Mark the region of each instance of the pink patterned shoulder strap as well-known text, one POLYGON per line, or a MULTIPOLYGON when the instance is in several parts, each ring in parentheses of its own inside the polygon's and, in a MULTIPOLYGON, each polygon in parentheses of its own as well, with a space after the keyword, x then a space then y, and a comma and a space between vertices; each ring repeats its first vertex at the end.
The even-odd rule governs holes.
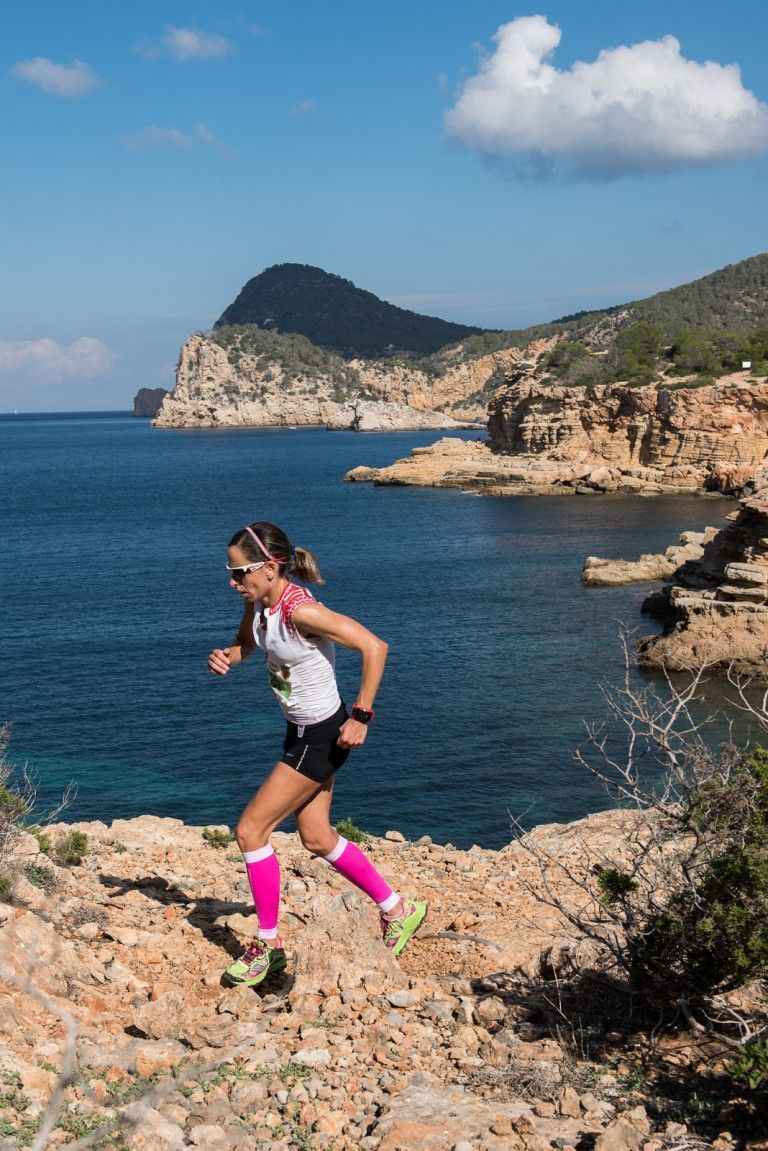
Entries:
POLYGON ((309 602, 315 602, 314 597, 309 589, 289 582, 279 601, 272 610, 280 610, 288 633, 294 640, 299 635, 293 618, 296 609, 303 604, 309 602))

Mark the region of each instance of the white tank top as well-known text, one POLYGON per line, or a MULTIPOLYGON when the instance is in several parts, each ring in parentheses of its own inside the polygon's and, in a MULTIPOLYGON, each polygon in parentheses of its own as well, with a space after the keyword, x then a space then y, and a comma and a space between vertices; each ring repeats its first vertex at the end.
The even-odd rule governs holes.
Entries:
POLYGON ((255 611, 253 629, 256 645, 264 651, 270 687, 286 719, 300 726, 319 723, 333 715, 341 705, 335 674, 335 649, 333 641, 323 638, 309 640, 299 633, 293 620, 295 609, 302 604, 316 601, 308 589, 289 582, 277 603, 270 608, 263 607, 255 611))

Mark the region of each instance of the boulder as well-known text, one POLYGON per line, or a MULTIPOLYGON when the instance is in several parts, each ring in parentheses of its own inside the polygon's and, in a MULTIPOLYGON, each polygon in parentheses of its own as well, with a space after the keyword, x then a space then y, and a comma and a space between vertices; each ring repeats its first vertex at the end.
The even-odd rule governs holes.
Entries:
MULTIPOLYGON (((289 1001, 294 1011, 302 1011, 302 1004, 316 1002, 319 994, 322 998, 343 993, 347 998, 354 987, 387 987, 388 991, 399 989, 407 990, 408 979, 402 968, 384 945, 371 922, 370 902, 357 891, 351 890, 342 895, 320 894, 312 901, 307 922, 296 938, 296 957, 294 981, 289 993, 289 1001)), ((367 1000, 367 994, 364 990, 360 999, 367 1000)))

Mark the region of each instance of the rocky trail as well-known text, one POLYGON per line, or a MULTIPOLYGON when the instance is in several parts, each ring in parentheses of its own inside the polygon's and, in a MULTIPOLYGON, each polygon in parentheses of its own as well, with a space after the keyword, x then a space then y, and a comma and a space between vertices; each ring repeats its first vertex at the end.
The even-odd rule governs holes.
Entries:
MULTIPOLYGON (((524 993, 527 982, 590 959, 552 908, 530 895, 543 882, 540 864, 519 840, 496 852, 474 847, 465 852, 424 838, 412 844, 394 830, 366 845, 377 867, 397 888, 429 900, 429 917, 398 962, 381 944, 375 908, 323 861, 309 856, 294 835, 277 832, 272 839, 281 862, 288 969, 256 989, 225 987, 220 973, 252 937, 255 920, 237 847, 213 847, 197 829, 173 819, 144 818, 77 824, 88 836, 89 852, 80 867, 57 868, 40 852, 36 838, 23 832, 14 846, 21 868, 9 903, 0 904, 0 1147, 31 1146, 66 1059, 66 1022, 76 1029, 76 1067, 54 1130, 45 1144, 175 1151, 265 1151, 272 1148, 490 1151, 594 1148, 598 1151, 645 1151, 710 1145, 668 1114, 656 1116, 636 1088, 637 1063, 621 1037, 611 1058, 596 1060, 552 1029, 536 1027, 524 993)), ((622 838, 622 813, 605 812, 571 825, 540 827, 530 834, 551 862, 544 870, 565 896, 560 862, 577 862, 586 845, 610 859, 622 838)), ((736 1145, 729 1135, 712 1144, 721 1151, 736 1145)))

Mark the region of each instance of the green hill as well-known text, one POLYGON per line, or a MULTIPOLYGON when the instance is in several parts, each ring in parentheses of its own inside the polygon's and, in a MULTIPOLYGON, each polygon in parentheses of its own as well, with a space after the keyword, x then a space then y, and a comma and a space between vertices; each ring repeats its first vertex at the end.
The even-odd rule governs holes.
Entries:
POLYGON ((337 352, 346 358, 358 356, 372 358, 393 354, 429 355, 444 346, 481 332, 481 328, 462 325, 399 308, 380 299, 372 293, 358 288, 350 281, 308 265, 285 263, 270 267, 247 282, 235 300, 214 324, 215 329, 232 325, 253 325, 285 333, 299 333, 317 345, 337 352))
POLYGON ((640 320, 660 324, 669 335, 688 325, 710 328, 726 328, 741 332, 768 325, 768 254, 764 253, 728 266, 695 281, 630 304, 633 323, 640 320))
POLYGON ((526 328, 500 331, 461 325, 398 308, 338 276, 301 263, 274 265, 249 281, 214 326, 218 331, 232 325, 247 325, 282 333, 299 333, 319 347, 332 350, 346 358, 393 356, 420 360, 420 367, 439 375, 460 360, 470 359, 510 346, 525 347, 531 340, 567 332, 569 340, 585 342, 592 347, 609 347, 620 331, 641 322, 658 325, 670 342, 686 327, 744 333, 768 327, 768 254, 764 253, 728 266, 699 279, 644 299, 593 311, 580 312, 526 328))

